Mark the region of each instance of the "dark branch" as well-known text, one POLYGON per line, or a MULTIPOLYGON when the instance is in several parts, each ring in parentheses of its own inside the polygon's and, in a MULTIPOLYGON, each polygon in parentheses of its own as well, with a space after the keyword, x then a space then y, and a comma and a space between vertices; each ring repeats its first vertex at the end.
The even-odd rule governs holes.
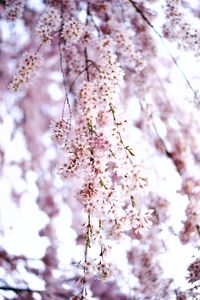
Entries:
POLYGON ((7 285, 3 286, 0 286, 0 290, 8 291, 12 291, 16 293, 22 293, 24 292, 33 293, 35 292, 40 293, 43 291, 39 290, 34 290, 27 288, 18 288, 7 285))
POLYGON ((85 66, 87 77, 87 81, 90 81, 89 67, 88 63, 89 63, 88 57, 87 48, 84 49, 85 62, 85 66))

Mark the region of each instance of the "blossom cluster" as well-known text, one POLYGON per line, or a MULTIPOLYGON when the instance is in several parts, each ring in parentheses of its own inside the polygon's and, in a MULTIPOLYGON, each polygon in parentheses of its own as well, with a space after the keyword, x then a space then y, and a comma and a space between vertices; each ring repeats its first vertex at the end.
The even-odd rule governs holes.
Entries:
POLYGON ((71 20, 66 21, 63 25, 62 32, 62 36, 64 40, 65 40, 67 44, 70 44, 75 43, 79 41, 81 36, 83 32, 83 27, 81 23, 77 20, 74 18, 69 19, 71 20))
POLYGON ((192 24, 185 20, 185 16, 181 10, 181 1, 175 1, 167 0, 166 3, 166 21, 164 25, 163 26, 163 33, 165 37, 172 41, 176 41, 178 39, 180 43, 180 45, 186 49, 190 50, 194 50, 196 53, 196 55, 199 55, 200 43, 200 39, 199 28, 194 27, 192 24))
POLYGON ((200 222, 200 204, 198 200, 199 198, 200 193, 199 188, 200 180, 193 177, 185 177, 185 178, 182 184, 182 193, 187 194, 190 200, 187 206, 186 211, 186 219, 183 223, 184 225, 182 230, 180 234, 181 242, 186 243, 189 241, 194 241, 192 242, 198 241, 199 237, 199 233, 198 230, 200 222))
POLYGON ((20 91, 25 84, 29 81, 41 65, 42 61, 42 59, 40 55, 38 54, 34 54, 26 52, 22 55, 22 58, 18 68, 17 73, 14 77, 12 82, 9 85, 9 89, 14 92, 20 91))
POLYGON ((24 0, 17 0, 9 1, 11 0, 6 0, 6 6, 4 14, 5 18, 9 21, 12 22, 18 19, 22 16, 24 5, 24 0))
POLYGON ((57 144, 61 144, 65 142, 69 133, 70 129, 70 125, 69 122, 63 119, 55 122, 52 122, 52 129, 53 133, 52 136, 54 140, 57 144))
MULTIPOLYGON (((65 182, 73 179, 78 180, 78 185, 74 184, 73 189, 74 197, 82 206, 89 220, 85 223, 86 231, 86 237, 85 235, 87 253, 92 243, 99 247, 99 254, 102 248, 106 248, 105 244, 109 241, 118 239, 126 232, 133 229, 136 234, 141 234, 151 226, 151 215, 153 210, 139 212, 136 202, 137 193, 145 188, 147 184, 147 180, 142 172, 142 168, 133 162, 134 152, 126 142, 126 122, 120 109, 119 93, 123 80, 123 72, 119 64, 113 47, 114 43, 112 39, 107 37, 103 37, 92 41, 95 54, 97 50, 99 54, 95 61, 92 60, 93 72, 87 67, 85 71, 86 80, 82 81, 76 93, 76 114, 73 118, 71 127, 69 130, 69 121, 64 119, 52 122, 52 134, 53 140, 60 146, 65 161, 60 163, 58 169, 58 173, 65 182)), ((99 277, 104 280, 112 274, 110 262, 106 257, 107 251, 104 251, 104 255, 92 262, 86 255, 83 269, 85 274, 89 273, 94 274, 94 270, 90 267, 96 265, 95 271, 99 277)), ((89 54, 92 58, 93 53, 89 51, 86 58, 87 60, 89 54)))
POLYGON ((133 68, 136 73, 140 72, 145 68, 146 64, 146 63, 140 52, 136 50, 136 49, 133 42, 133 37, 127 29, 122 27, 119 28, 116 24, 112 24, 111 27, 111 34, 116 44, 116 48, 117 48, 121 57, 121 59, 125 65, 131 68, 133 68))
POLYGON ((59 28, 61 24, 61 18, 59 10, 53 7, 48 7, 44 13, 42 15, 36 27, 36 31, 41 40, 42 43, 49 44, 51 41, 53 37, 53 33, 54 33, 59 30, 59 28))
POLYGON ((192 283, 200 281, 200 260, 199 258, 197 259, 192 263, 189 265, 188 270, 189 273, 188 280, 191 284, 192 283))

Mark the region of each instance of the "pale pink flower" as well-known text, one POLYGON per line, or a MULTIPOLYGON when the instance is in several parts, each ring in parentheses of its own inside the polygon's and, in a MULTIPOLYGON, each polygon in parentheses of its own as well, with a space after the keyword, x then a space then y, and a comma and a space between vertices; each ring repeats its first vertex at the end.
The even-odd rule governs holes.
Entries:
POLYGON ((194 262, 189 265, 188 270, 189 273, 188 280, 190 283, 198 282, 199 281, 200 283, 200 260, 199 258, 194 261, 194 262))
POLYGON ((61 24, 61 19, 59 10, 53 7, 48 7, 41 17, 37 25, 36 30, 37 33, 43 43, 47 44, 51 43, 52 37, 53 39, 53 33, 54 33, 59 30, 59 28, 61 24))
POLYGON ((8 21, 12 22, 18 19, 22 16, 24 5, 24 0, 14 0, 12 1, 6 0, 6 7, 5 9, 4 16, 8 21))
POLYGON ((70 125, 69 120, 66 120, 62 119, 58 121, 52 121, 51 124, 52 139, 58 144, 61 144, 65 142, 69 134, 70 129, 70 125))
POLYGON ((83 26, 79 21, 74 18, 71 18, 71 19, 65 22, 63 26, 62 32, 62 36, 66 42, 67 44, 71 44, 75 43, 79 41, 83 33, 83 26))
POLYGON ((135 232, 138 233, 142 234, 150 228, 152 224, 151 217, 152 219, 152 214, 154 211, 155 210, 151 209, 147 211, 145 211, 147 212, 143 211, 136 217, 136 228, 135 232))
POLYGON ((59 167, 58 172, 58 173, 64 180, 69 178, 75 175, 75 173, 77 170, 79 166, 80 162, 76 155, 73 153, 72 152, 68 158, 67 162, 66 162, 59 167))
POLYGON ((29 82, 29 81, 33 76, 41 65, 42 63, 42 57, 38 54, 34 54, 26 52, 26 53, 23 54, 21 61, 17 70, 17 74, 14 76, 13 80, 9 85, 9 89, 14 92, 20 91, 25 84, 29 82))

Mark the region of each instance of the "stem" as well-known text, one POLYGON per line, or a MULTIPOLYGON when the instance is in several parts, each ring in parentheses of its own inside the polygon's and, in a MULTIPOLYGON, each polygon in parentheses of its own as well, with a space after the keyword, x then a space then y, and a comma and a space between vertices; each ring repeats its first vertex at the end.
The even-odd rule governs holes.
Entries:
MULTIPOLYGON (((88 3, 87 10, 87 20, 89 16, 94 26, 97 31, 98 35, 99 38, 101 34, 101 33, 99 28, 95 22, 90 10, 90 6, 88 3)), ((87 22, 88 24, 88 19, 87 22)))
POLYGON ((86 235, 85 239, 86 239, 85 255, 85 262, 87 262, 88 254, 88 249, 89 249, 91 245, 90 244, 90 238, 92 229, 91 222, 91 218, 89 213, 88 215, 88 221, 86 235))
MULTIPOLYGON (((69 91, 71 92, 74 85, 79 77, 80 76, 85 72, 86 72, 87 69, 85 67, 83 70, 78 73, 80 74, 77 74, 77 75, 74 79, 70 86, 69 91)), ((87 66, 89 67, 87 68, 91 67, 92 64, 91 64, 87 66)))
POLYGON ((126 158, 128 159, 132 166, 133 168, 133 163, 131 159, 127 153, 127 152, 132 156, 133 156, 133 152, 131 151, 130 147, 129 147, 125 145, 120 132, 119 127, 119 123, 117 123, 115 113, 115 108, 113 104, 111 103, 109 103, 110 108, 112 113, 114 124, 115 125, 117 129, 117 133, 119 137, 119 140, 125 152, 126 158))
POLYGON ((86 264, 88 263, 88 253, 90 246, 91 248, 90 239, 92 231, 91 220, 90 213, 88 213, 88 217, 87 228, 85 236, 85 245, 84 260, 85 266, 84 264, 83 271, 83 280, 82 278, 83 285, 81 293, 82 298, 80 299, 85 299, 85 298, 87 295, 87 290, 86 286, 87 280, 86 276, 87 272, 87 268, 86 264))
POLYGON ((43 44, 42 42, 36 50, 35 54, 37 54, 39 52, 43 45, 43 44))
POLYGON ((62 119, 64 118, 64 114, 65 108, 66 102, 67 104, 69 113, 70 123, 70 127, 71 125, 72 114, 71 110, 70 103, 67 90, 67 83, 65 74, 63 66, 63 58, 61 46, 62 42, 60 41, 62 40, 61 35, 62 30, 63 26, 63 2, 61 2, 61 18, 62 18, 60 30, 59 41, 59 45, 58 43, 59 49, 59 57, 61 73, 62 73, 63 84, 65 92, 65 99, 62 112, 62 119))
POLYGON ((88 55, 87 49, 86 46, 84 50, 85 62, 85 66, 87 78, 88 83, 90 81, 89 66, 88 62, 89 64, 88 55))
POLYGON ((39 290, 34 290, 27 288, 18 288, 7 285, 5 286, 0 286, 0 290, 8 291, 12 291, 16 293, 21 293, 26 292, 33 293, 35 292, 40 293, 43 291, 39 290))

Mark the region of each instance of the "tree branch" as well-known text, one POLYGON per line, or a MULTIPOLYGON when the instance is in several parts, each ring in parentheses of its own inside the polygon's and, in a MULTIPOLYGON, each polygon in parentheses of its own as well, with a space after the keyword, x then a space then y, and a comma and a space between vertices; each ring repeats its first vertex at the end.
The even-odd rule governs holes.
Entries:
POLYGON ((27 288, 20 288, 14 287, 7 285, 3 286, 0 286, 0 290, 8 291, 12 291, 16 293, 21 293, 26 292, 33 293, 35 292, 40 293, 43 291, 39 290, 34 290, 27 288))

